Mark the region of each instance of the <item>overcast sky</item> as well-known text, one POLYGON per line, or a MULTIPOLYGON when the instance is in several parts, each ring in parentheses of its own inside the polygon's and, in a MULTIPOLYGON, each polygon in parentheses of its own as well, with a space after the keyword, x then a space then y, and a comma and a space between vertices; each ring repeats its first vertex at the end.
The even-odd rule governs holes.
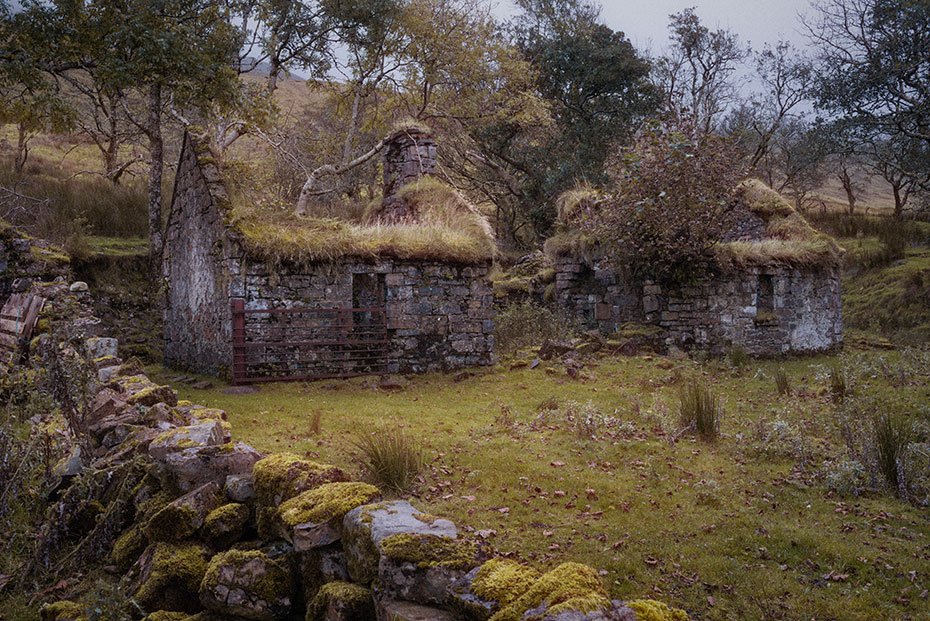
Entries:
MULTIPOLYGON (((602 20, 613 29, 622 31, 640 51, 657 54, 665 48, 668 42, 668 27, 669 15, 692 6, 704 25, 712 29, 725 28, 737 34, 743 42, 751 42, 753 49, 761 49, 764 43, 774 44, 780 39, 786 39, 801 48, 805 45, 798 14, 808 11, 810 0, 601 0, 602 20)), ((506 0, 499 0, 498 13, 504 15, 512 11, 512 5, 506 0)))

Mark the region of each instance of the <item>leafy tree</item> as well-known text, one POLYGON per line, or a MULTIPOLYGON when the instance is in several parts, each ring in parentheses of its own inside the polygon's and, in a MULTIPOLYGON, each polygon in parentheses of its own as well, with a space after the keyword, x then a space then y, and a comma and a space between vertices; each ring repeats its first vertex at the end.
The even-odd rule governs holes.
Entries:
POLYGON ((581 180, 597 183, 605 181, 605 162, 610 152, 619 144, 628 142, 641 120, 655 110, 658 101, 657 92, 648 79, 650 66, 636 51, 623 33, 614 31, 599 21, 599 9, 585 0, 517 0, 522 12, 510 26, 512 40, 524 58, 535 69, 535 88, 552 113, 552 124, 521 125, 509 119, 472 133, 479 149, 461 154, 466 165, 462 171, 476 189, 497 205, 499 230, 509 230, 516 244, 519 230, 529 224, 536 236, 546 234, 555 219, 554 198, 581 180))
MULTIPOLYGON (((818 50, 816 61, 816 89, 819 107, 857 129, 860 135, 893 140, 914 140, 930 146, 930 4, 927 0, 817 0, 814 14, 806 23, 808 37, 818 50)), ((904 167, 900 170, 926 189, 930 186, 921 169, 925 162, 917 161, 914 168, 904 167)))
POLYGON ((737 66, 750 55, 749 46, 744 47, 734 33, 721 29, 712 31, 703 25, 693 9, 689 8, 670 16, 669 30, 672 44, 667 54, 658 59, 656 65, 656 79, 663 93, 666 110, 707 133, 716 130, 720 117, 738 97, 735 73, 737 66))
POLYGON ((584 232, 603 246, 614 267, 631 271, 635 275, 681 285, 704 274, 711 264, 711 250, 732 227, 737 203, 734 190, 745 175, 735 141, 705 132, 703 127, 680 124, 675 126, 657 125, 640 135, 632 148, 623 152, 612 171, 612 182, 599 198, 596 208, 576 211, 577 226, 584 232))

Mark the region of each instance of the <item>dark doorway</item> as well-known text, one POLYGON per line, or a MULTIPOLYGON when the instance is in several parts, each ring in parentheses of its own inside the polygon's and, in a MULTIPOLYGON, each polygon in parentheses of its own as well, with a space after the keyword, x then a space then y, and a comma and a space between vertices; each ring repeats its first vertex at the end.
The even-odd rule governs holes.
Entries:
POLYGON ((774 284, 772 275, 763 274, 759 275, 757 295, 757 314, 765 313, 770 314, 774 312, 774 284))

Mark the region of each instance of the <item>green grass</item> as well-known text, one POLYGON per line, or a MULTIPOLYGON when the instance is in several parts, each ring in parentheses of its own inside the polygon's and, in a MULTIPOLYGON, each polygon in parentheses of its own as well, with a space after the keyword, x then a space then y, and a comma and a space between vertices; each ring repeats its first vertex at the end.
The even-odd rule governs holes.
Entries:
MULTIPOLYGON (((294 451, 362 474, 354 443, 361 431, 381 425, 404 425, 405 432, 419 440, 427 465, 413 504, 482 534, 500 551, 511 551, 541 569, 566 561, 581 561, 606 571, 603 577, 612 597, 628 600, 648 596, 682 607, 700 618, 897 618, 918 615, 927 603, 917 596, 929 586, 930 530, 927 514, 882 491, 846 499, 830 494, 814 474, 825 460, 847 456, 838 423, 838 406, 830 399, 828 368, 837 358, 817 357, 776 362, 751 361, 738 371, 721 362, 677 362, 670 368, 649 356, 624 359, 604 358, 585 368, 576 381, 558 363, 508 370, 512 359, 458 383, 439 373, 412 378, 403 392, 382 392, 371 378, 264 386, 258 394, 236 396, 178 386, 181 398, 227 410, 235 437, 266 451, 294 451), (691 376, 720 395, 726 414, 715 444, 678 436, 678 389, 691 376), (579 436, 556 410, 537 410, 542 401, 565 402, 589 403, 606 416, 593 439, 579 436), (777 422, 803 441, 803 457, 791 458, 794 446, 772 447, 759 431, 777 422), (771 375, 780 367, 790 378, 794 395, 782 398, 772 390, 771 375), (319 434, 311 428, 315 413, 321 417, 319 434)), ((919 404, 930 400, 926 374, 920 381, 897 388, 869 379, 871 391, 891 390, 919 404)), ((896 351, 865 354, 895 359, 896 351)))
POLYGON ((98 254, 119 257, 132 257, 149 255, 149 242, 147 238, 141 237, 131 237, 127 238, 117 237, 112 237, 90 236, 88 241, 93 251, 98 254))

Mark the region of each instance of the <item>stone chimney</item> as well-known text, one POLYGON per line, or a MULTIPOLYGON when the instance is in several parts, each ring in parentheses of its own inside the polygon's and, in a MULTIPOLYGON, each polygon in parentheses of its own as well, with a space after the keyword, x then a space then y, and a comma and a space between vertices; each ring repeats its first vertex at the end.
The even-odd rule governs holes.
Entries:
POLYGON ((383 157, 383 200, 379 219, 384 222, 397 222, 409 218, 409 210, 404 200, 396 196, 400 188, 425 176, 434 176, 437 171, 435 142, 429 132, 415 126, 397 131, 388 138, 383 157))

